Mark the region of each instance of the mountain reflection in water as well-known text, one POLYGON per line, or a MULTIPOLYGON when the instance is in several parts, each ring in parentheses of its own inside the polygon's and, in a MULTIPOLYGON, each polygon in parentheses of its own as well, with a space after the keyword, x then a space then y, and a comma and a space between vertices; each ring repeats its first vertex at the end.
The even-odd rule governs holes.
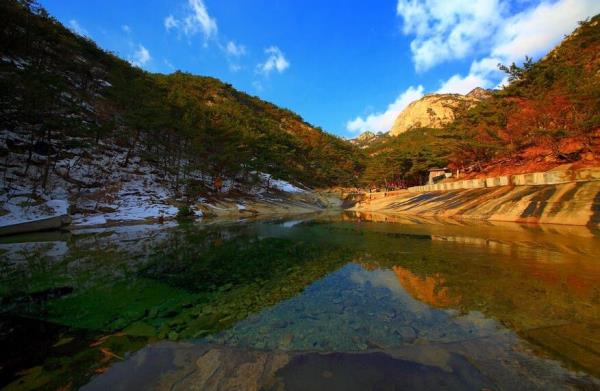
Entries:
POLYGON ((595 257, 600 251, 599 235, 583 227, 546 227, 484 223, 472 226, 454 221, 389 221, 387 216, 343 214, 303 219, 175 226, 139 226, 6 238, 0 244, 0 264, 2 311, 0 318, 0 346, 6 354, 0 360, 0 386, 11 388, 117 388, 284 389, 446 388, 450 389, 598 387, 600 360, 600 264, 595 257))
POLYGON ((398 280, 405 290, 411 294, 414 298, 428 304, 433 307, 440 308, 444 308, 458 304, 461 298, 455 297, 451 297, 447 287, 444 286, 445 280, 439 273, 429 276, 420 277, 414 274, 407 269, 400 266, 393 266, 392 268, 398 280))

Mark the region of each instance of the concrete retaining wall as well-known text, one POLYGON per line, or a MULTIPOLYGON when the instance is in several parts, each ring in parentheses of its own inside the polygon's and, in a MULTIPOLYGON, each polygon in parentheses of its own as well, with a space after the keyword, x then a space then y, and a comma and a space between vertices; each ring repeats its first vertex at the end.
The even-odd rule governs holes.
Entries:
POLYGON ((0 227, 0 236, 11 235, 26 233, 59 229, 71 223, 71 218, 67 215, 62 215, 60 216, 53 217, 32 221, 0 227))
POLYGON ((409 187, 408 192, 444 191, 451 190, 466 189, 485 188, 501 186, 525 186, 550 185, 581 181, 589 181, 600 180, 600 169, 596 168, 586 168, 588 169, 540 172, 496 177, 481 179, 475 179, 458 181, 419 186, 409 187))
MULTIPOLYGON (((465 181, 464 186, 471 186, 472 190, 444 191, 432 191, 424 193, 417 193, 406 191, 404 193, 372 200, 362 200, 356 203, 352 210, 363 212, 377 212, 397 216, 419 216, 423 217, 472 219, 498 221, 510 221, 524 223, 533 223, 579 225, 586 225, 592 228, 600 228, 600 180, 591 180, 587 179, 558 184, 549 184, 542 186, 494 186, 490 188, 472 188, 472 186, 480 186, 480 182, 465 181)), ((490 181, 493 185, 503 181, 494 179, 490 181)), ((537 176, 526 176, 525 180, 532 180, 537 176)))

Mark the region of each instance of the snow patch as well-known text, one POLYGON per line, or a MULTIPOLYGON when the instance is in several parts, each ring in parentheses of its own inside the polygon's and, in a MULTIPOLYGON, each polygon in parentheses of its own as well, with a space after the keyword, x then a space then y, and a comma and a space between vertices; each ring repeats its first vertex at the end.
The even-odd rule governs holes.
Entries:
POLYGON ((105 80, 100 79, 99 81, 98 79, 98 82, 100 86, 105 88, 112 87, 112 84, 109 82, 105 80))
POLYGON ((19 69, 24 69, 25 67, 30 65, 29 61, 22 58, 13 58, 6 56, 2 56, 1 59, 4 62, 10 63, 19 69))
POLYGON ((299 224, 303 222, 300 220, 289 220, 291 221, 286 221, 283 223, 282 224, 283 227, 288 228, 294 227, 294 226, 299 224))
POLYGON ((2 204, 1 208, 8 212, 6 215, 0 216, 0 227, 29 222, 64 215, 68 213, 68 202, 64 200, 51 200, 40 203, 35 203, 30 197, 24 196, 17 196, 7 199, 7 195, 1 195, 0 200, 2 204))
POLYGON ((88 226, 105 224, 109 221, 135 221, 163 217, 175 217, 178 211, 178 207, 162 203, 151 204, 142 202, 138 203, 140 200, 136 198, 129 198, 131 199, 120 200, 122 203, 115 212, 89 215, 88 216, 78 215, 74 216, 73 224, 79 226, 88 226))
POLYGON ((273 179, 270 174, 260 173, 260 177, 264 183, 272 188, 285 192, 290 193, 301 193, 306 191, 301 189, 294 185, 286 181, 279 179, 273 179))

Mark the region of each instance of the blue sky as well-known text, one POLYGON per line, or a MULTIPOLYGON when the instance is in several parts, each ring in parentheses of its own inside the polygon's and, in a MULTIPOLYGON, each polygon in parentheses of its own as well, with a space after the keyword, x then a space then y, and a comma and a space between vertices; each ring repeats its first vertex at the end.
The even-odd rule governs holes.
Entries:
POLYGON ((145 0, 40 0, 41 4, 54 16, 71 29, 94 40, 102 47, 149 71, 167 73, 179 69, 196 74, 216 77, 241 90, 297 112, 307 121, 343 137, 353 137, 365 130, 387 131, 394 119, 407 104, 426 93, 441 92, 465 93, 477 86, 493 88, 503 83, 503 76, 496 68, 497 62, 508 63, 522 60, 526 54, 538 59, 576 27, 577 22, 600 12, 600 1, 594 0, 392 0, 362 1, 338 0, 145 0))

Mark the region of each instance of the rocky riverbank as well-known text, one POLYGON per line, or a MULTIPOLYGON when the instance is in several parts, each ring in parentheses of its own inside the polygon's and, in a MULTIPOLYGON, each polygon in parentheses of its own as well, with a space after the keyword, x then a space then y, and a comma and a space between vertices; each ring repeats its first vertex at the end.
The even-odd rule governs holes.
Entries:
POLYGON ((249 196, 225 197, 195 203, 192 207, 188 207, 189 216, 179 216, 181 208, 174 207, 176 200, 164 200, 162 204, 167 205, 167 209, 156 208, 154 204, 140 204, 132 211, 128 209, 114 212, 71 216, 65 213, 57 214, 51 209, 46 215, 42 214, 37 215, 20 213, 15 213, 14 219, 11 213, 0 219, 0 236, 42 231, 79 229, 84 228, 153 223, 160 223, 181 217, 187 219, 237 219, 256 218, 272 216, 284 216, 308 214, 341 207, 342 201, 338 194, 325 192, 311 191, 285 192, 279 191, 253 197, 249 196))

